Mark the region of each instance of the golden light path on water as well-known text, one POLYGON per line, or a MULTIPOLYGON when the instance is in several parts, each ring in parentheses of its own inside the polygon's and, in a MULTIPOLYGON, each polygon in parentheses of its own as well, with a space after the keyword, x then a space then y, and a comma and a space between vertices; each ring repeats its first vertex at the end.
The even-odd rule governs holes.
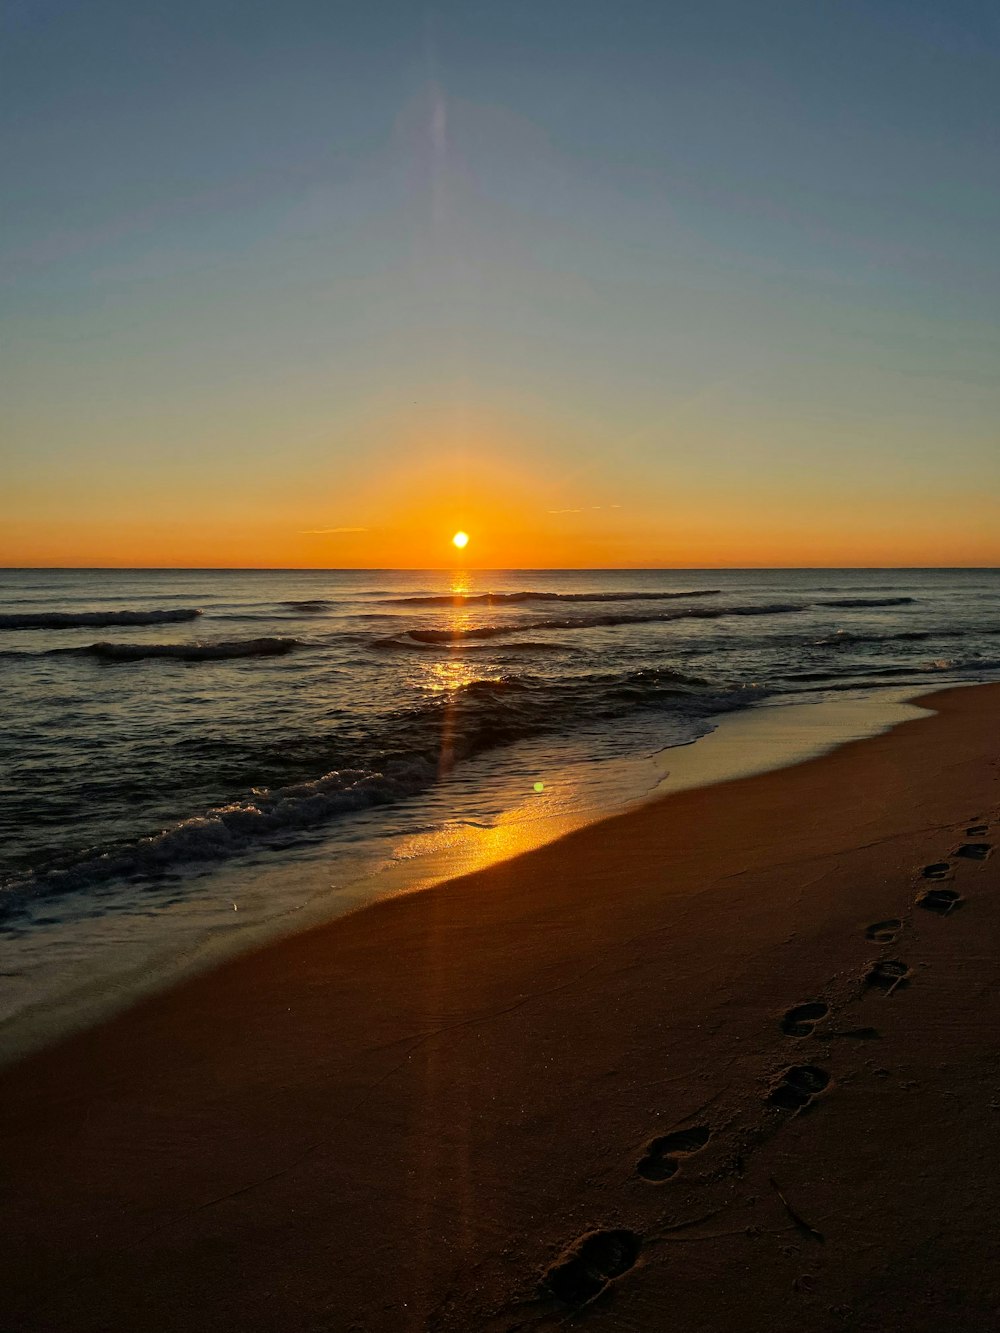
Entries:
MULTIPOLYGON (((423 688, 431 694, 446 695, 444 724, 442 728, 438 765, 439 775, 449 772, 455 760, 453 741, 455 730, 454 708, 451 701, 458 697, 457 692, 480 681, 499 680, 502 674, 498 669, 486 676, 476 662, 467 660, 461 655, 462 631, 473 625, 474 615, 461 600, 472 592, 472 581, 465 571, 452 574, 450 591, 456 602, 450 613, 447 627, 455 636, 450 648, 453 655, 446 660, 426 662, 423 688)), ((531 783, 531 792, 536 799, 545 792, 545 784, 540 778, 531 783)), ((468 540, 466 533, 458 532, 453 539, 456 545, 465 545, 457 541, 460 536, 468 540)))

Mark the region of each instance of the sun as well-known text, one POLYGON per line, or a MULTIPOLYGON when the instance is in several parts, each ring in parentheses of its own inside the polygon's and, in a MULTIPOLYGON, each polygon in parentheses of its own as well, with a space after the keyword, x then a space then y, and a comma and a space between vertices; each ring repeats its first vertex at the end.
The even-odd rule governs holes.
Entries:
POLYGON ((464 549, 467 545, 469 541, 469 534, 463 531, 457 531, 451 539, 453 545, 460 550, 464 549))

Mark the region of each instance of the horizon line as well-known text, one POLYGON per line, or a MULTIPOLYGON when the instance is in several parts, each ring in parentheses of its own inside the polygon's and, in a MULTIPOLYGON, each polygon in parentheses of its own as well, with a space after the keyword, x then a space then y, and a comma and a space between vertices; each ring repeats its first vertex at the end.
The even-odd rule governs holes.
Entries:
POLYGON ((451 575, 485 573, 557 573, 586 572, 614 573, 726 572, 771 571, 777 572, 830 570, 851 571, 893 571, 938 572, 973 571, 1000 572, 1000 565, 984 564, 944 565, 854 565, 829 564, 806 565, 695 565, 531 566, 309 566, 287 565, 261 566, 221 565, 0 565, 0 572, 10 573, 35 572, 131 572, 194 572, 217 573, 229 572, 306 573, 442 573, 451 575))

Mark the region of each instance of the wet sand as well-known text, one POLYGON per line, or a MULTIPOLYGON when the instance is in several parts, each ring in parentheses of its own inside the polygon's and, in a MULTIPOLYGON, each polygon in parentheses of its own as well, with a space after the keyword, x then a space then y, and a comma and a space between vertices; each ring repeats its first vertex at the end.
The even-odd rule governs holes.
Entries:
POLYGON ((475 874, 385 902, 230 962, 0 1073, 0 1330, 134 1333, 138 1330, 458 1331, 556 1328, 568 1320, 600 1331, 985 1330, 1000 1328, 995 1232, 1000 1179, 1000 860, 990 855, 1000 824, 1000 685, 942 692, 921 701, 938 712, 793 768, 677 793, 475 874))

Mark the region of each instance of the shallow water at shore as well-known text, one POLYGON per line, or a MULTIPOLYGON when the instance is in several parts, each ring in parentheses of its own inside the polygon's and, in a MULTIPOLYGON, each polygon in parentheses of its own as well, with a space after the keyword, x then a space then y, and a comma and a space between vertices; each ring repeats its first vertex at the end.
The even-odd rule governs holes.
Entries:
POLYGON ((421 890, 528 851, 598 819, 670 793, 789 766, 927 714, 911 702, 919 690, 898 688, 844 694, 827 700, 775 702, 726 716, 714 731, 694 743, 597 762, 572 742, 549 748, 548 782, 524 795, 536 755, 528 744, 515 749, 502 776, 485 759, 471 764, 460 780, 445 781, 430 795, 402 802, 390 823, 380 811, 358 817, 351 837, 335 836, 287 850, 280 858, 266 853, 149 888, 140 907, 130 884, 106 889, 97 910, 77 895, 63 898, 61 915, 43 901, 27 911, 27 928, 5 939, 6 974, 0 979, 0 1063, 116 1011, 143 994, 204 969, 226 957, 355 910, 388 895, 421 890))

